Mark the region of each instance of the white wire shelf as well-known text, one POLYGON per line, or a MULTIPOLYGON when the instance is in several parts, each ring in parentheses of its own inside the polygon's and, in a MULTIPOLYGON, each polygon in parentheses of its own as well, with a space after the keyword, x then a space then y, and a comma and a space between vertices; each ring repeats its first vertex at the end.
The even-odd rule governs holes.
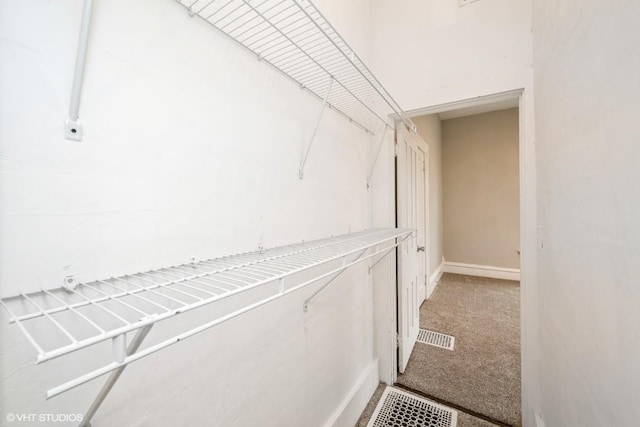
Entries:
POLYGON ((320 100, 326 99, 327 105, 373 135, 372 126, 377 119, 389 126, 388 117, 392 113, 411 128, 415 128, 410 119, 364 63, 310 0, 176 0, 188 9, 190 16, 198 16, 255 54, 261 60, 271 65, 293 80, 320 100))
POLYGON ((113 361, 100 368, 47 391, 47 399, 137 360, 276 299, 324 279, 329 280, 306 300, 305 304, 343 271, 355 264, 390 252, 413 232, 407 229, 375 229, 313 241, 182 265, 78 284, 73 288, 63 287, 0 299, 0 303, 9 314, 10 322, 17 325, 38 353, 36 363, 41 363, 111 339, 113 348, 113 361), (179 335, 136 352, 139 343, 126 349, 126 334, 130 332, 143 333, 142 337, 132 341, 141 341, 152 324, 257 288, 268 289, 269 295, 179 335), (312 273, 302 281, 293 278, 303 272, 312 273), (315 267, 326 267, 321 272, 315 267))

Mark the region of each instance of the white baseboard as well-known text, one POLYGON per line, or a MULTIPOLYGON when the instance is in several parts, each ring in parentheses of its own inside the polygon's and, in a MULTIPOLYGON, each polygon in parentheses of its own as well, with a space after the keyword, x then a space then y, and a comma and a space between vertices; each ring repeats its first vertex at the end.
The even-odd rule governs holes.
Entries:
POLYGON ((334 413, 325 424, 325 427, 352 427, 356 424, 358 420, 376 389, 379 383, 378 359, 375 359, 366 367, 352 388, 344 399, 334 413))
POLYGON ((483 277, 519 281, 520 279, 520 270, 518 269, 481 265, 452 262, 444 262, 443 272, 483 277))
POLYGON ((426 299, 430 298, 438 283, 441 277, 444 272, 444 262, 442 262, 430 277, 429 276, 426 293, 426 299))

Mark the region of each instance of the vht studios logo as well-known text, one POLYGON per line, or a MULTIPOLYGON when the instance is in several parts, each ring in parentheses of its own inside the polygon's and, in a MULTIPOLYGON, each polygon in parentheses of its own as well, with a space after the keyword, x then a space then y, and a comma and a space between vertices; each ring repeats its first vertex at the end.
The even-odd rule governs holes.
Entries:
POLYGON ((57 414, 47 413, 8 413, 5 419, 9 422, 39 422, 46 423, 69 422, 80 422, 84 419, 82 414, 71 414, 61 413, 57 414))

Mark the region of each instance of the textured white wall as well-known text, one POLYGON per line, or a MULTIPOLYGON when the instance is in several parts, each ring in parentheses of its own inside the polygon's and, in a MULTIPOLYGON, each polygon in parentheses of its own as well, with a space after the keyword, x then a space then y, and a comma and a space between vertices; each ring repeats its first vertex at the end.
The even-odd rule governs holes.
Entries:
POLYGON ((530 80, 531 56, 531 17, 529 0, 482 0, 464 7, 459 7, 456 0, 439 1, 433 0, 399 0, 395 1, 373 0, 373 56, 372 60, 378 77, 405 109, 415 109, 473 97, 483 94, 490 94, 527 86, 530 80))
POLYGON ((543 0, 534 2, 534 48, 539 212, 544 246, 539 253, 541 367, 543 414, 547 426, 637 426, 640 412, 636 397, 640 395, 640 372, 637 365, 640 348, 640 290, 637 273, 640 257, 640 212, 638 123, 640 91, 640 58, 638 54, 640 7, 637 2, 615 0, 605 3, 593 0, 561 2, 543 0))
MULTIPOLYGON (((388 225, 388 218, 372 219, 366 185, 371 138, 332 111, 325 113, 302 180, 296 177, 302 142, 309 139, 320 103, 288 80, 200 20, 189 18, 184 8, 174 1, 99 1, 95 8, 80 115, 86 132, 82 143, 63 139, 63 122, 67 112, 82 1, 21 1, 0 2, 0 232, 0 294, 5 296, 59 285, 64 275, 73 274, 82 281, 186 262, 192 256, 202 259, 317 238, 364 229, 369 222, 388 225)), ((345 274, 320 295, 306 314, 301 310, 305 291, 272 304, 130 366, 99 412, 93 425, 284 425, 320 425, 327 421, 363 371, 372 363, 371 290, 367 269, 361 266, 345 274)), ((92 367, 103 353, 93 350, 33 367, 34 350, 1 315, 0 424, 6 413, 84 413, 100 385, 99 380, 45 403, 44 390, 92 367)), ((369 47, 370 12, 367 1, 351 2, 348 8, 329 0, 318 3, 366 60, 369 47)), ((151 343, 211 317, 206 309, 157 326, 148 339, 151 343)))
POLYGON ((523 416, 526 427, 534 425, 533 413, 539 406, 537 362, 538 358, 536 252, 537 227, 536 218, 535 137, 534 132, 531 15, 531 2, 527 0, 481 0, 462 7, 454 0, 443 1, 405 0, 390 1, 374 0, 372 10, 372 62, 375 72, 401 105, 408 110, 424 108, 519 89, 523 90, 520 108, 520 121, 523 144, 520 148, 521 182, 521 210, 524 214, 521 230, 522 254, 521 261, 523 345, 523 416))

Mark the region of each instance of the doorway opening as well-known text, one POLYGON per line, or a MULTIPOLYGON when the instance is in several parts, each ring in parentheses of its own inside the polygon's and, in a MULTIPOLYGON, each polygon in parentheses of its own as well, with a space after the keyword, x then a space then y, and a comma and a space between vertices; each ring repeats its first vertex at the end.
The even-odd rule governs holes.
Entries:
POLYGON ((414 111, 410 113, 418 128, 416 134, 399 125, 396 134, 397 227, 417 229, 412 242, 398 253, 397 321, 398 345, 394 383, 426 397, 499 425, 521 425, 521 367, 522 349, 520 307, 525 284, 520 282, 521 248, 527 248, 523 241, 526 213, 522 196, 525 184, 523 155, 524 141, 522 105, 524 92, 519 90, 414 111), (446 349, 426 349, 422 343, 415 351, 417 334, 428 327, 442 334, 460 334, 452 354, 446 354, 446 349), (423 175, 420 170, 421 152, 426 152, 423 175), (510 399, 505 411, 505 399, 510 399), (479 382, 479 387, 468 386, 479 382))

